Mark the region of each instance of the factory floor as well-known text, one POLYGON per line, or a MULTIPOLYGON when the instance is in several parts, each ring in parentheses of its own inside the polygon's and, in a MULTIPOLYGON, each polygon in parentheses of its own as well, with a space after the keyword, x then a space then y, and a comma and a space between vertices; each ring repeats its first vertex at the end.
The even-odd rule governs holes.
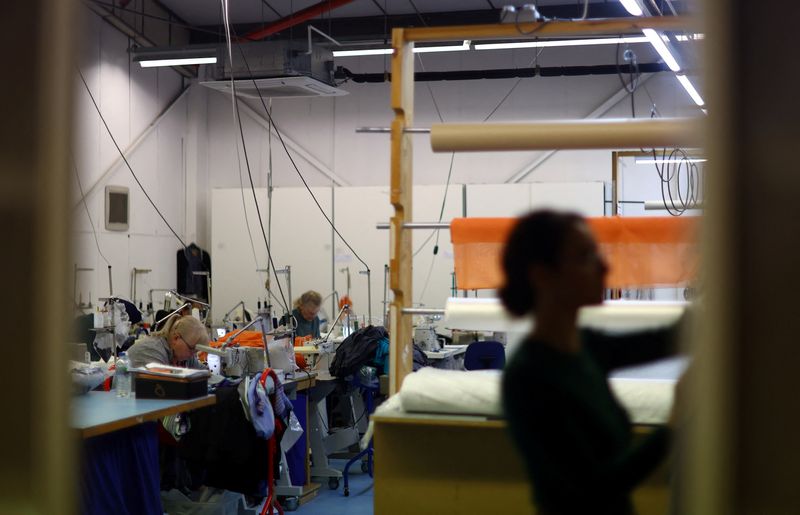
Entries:
MULTIPOLYGON (((357 463, 350 470, 350 494, 348 498, 343 495, 343 479, 337 490, 331 490, 324 484, 319 491, 317 497, 297 509, 294 513, 301 515, 373 515, 374 498, 373 479, 366 473, 362 473, 357 463)), ((346 460, 330 460, 331 466, 339 470, 343 470, 346 460)))

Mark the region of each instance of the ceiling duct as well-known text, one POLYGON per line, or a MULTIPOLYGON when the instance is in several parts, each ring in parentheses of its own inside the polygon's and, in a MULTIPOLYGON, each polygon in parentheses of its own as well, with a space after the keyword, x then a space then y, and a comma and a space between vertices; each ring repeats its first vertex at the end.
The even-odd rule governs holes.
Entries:
POLYGON ((258 99, 260 92, 263 97, 275 97, 341 96, 348 92, 335 87, 333 77, 333 56, 329 49, 322 47, 311 48, 298 41, 267 41, 269 42, 243 43, 233 49, 233 62, 229 61, 227 52, 222 52, 223 58, 219 60, 215 66, 207 66, 205 78, 199 82, 204 86, 225 92, 231 92, 231 78, 234 78, 237 94, 258 99), (246 62, 241 58, 244 52, 246 62))

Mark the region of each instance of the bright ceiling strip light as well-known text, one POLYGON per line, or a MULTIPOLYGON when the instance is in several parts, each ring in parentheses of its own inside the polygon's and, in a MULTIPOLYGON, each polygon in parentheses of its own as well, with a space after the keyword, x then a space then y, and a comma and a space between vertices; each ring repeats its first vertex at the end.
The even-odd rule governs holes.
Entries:
POLYGON ((661 39, 656 31, 650 28, 644 28, 643 32, 645 36, 661 57, 662 59, 672 71, 676 72, 680 71, 680 67, 662 39, 661 39))
POLYGON ((333 57, 353 57, 362 56, 379 55, 383 55, 392 54, 393 50, 390 48, 382 48, 378 49, 369 49, 355 50, 333 51, 333 57))
POLYGON ((682 74, 675 74, 678 80, 684 88, 695 103, 700 107, 704 106, 705 102, 686 75, 682 74))
MULTIPOLYGON (((334 57, 352 57, 376 55, 388 55, 393 53, 392 48, 380 48, 376 49, 344 50, 332 51, 334 57)), ((414 53, 426 53, 445 52, 466 51, 470 50, 471 40, 464 40, 461 45, 448 45, 440 46, 418 47, 414 47, 414 53)))
POLYGON ((699 40, 704 40, 705 36, 703 33, 696 33, 690 35, 682 34, 676 35, 676 39, 681 42, 699 40))
POLYGON ((140 60, 139 63, 142 68, 173 66, 189 65, 208 64, 213 64, 217 62, 217 57, 196 57, 194 58, 157 59, 147 60, 140 60))
POLYGON ((461 45, 438 46, 424 47, 414 47, 414 53, 423 53, 440 52, 463 51, 468 51, 470 48, 471 40, 464 40, 461 45))
POLYGON ((643 16, 643 11, 640 6, 636 0, 620 0, 620 2, 623 6, 628 12, 630 14, 634 16, 643 16))
POLYGON ((679 158, 667 159, 639 158, 635 159, 635 164, 657 164, 690 163, 702 163, 707 162, 707 158, 687 158, 683 159, 679 158))
POLYGON ((634 37, 579 39, 543 41, 535 41, 511 43, 498 43, 476 44, 475 50, 492 50, 505 49, 528 48, 558 47, 605 45, 625 43, 642 43, 650 41, 647 37, 641 36, 632 36, 634 37))

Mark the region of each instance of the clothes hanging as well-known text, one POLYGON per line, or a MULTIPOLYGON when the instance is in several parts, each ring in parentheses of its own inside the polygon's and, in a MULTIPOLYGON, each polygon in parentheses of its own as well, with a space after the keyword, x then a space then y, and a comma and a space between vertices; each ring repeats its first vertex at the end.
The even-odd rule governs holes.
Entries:
POLYGON ((190 243, 185 249, 178 250, 176 255, 177 273, 177 289, 178 293, 189 296, 208 303, 208 292, 207 288, 209 276, 201 275, 195 275, 194 272, 207 272, 211 273, 211 259, 208 253, 194 243, 190 243))

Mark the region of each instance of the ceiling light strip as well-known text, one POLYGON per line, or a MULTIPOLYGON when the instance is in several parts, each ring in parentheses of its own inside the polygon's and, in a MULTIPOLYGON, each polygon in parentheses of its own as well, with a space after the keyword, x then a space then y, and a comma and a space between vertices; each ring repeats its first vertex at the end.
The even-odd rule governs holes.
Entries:
POLYGON ((702 107, 706 104, 703 99, 700 95, 687 76, 683 74, 676 74, 677 79, 687 92, 697 106, 702 107))
POLYGON ((217 57, 196 57, 194 58, 157 59, 140 60, 139 63, 142 68, 155 67, 190 65, 209 64, 213 64, 217 62, 217 57))
POLYGON ((681 69, 674 57, 671 53, 662 39, 654 29, 646 28, 642 30, 645 36, 671 70, 677 73, 681 69))

